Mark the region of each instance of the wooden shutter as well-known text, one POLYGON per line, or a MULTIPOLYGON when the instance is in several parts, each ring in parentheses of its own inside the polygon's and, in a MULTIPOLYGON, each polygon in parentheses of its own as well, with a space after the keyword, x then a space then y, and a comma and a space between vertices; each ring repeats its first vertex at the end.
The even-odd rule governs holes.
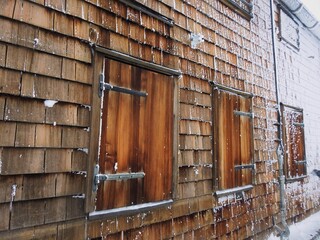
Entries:
POLYGON ((144 92, 148 93, 147 97, 143 97, 111 91, 106 91, 104 95, 103 104, 101 137, 99 165, 101 173, 145 172, 145 177, 141 179, 135 179, 116 181, 107 181, 100 184, 97 196, 97 210, 102 210, 132 205, 147 202, 164 200, 171 198, 172 179, 172 155, 173 115, 173 82, 170 77, 126 64, 111 60, 107 60, 105 68, 106 76, 106 81, 112 85, 144 92))
POLYGON ((252 164, 252 142, 251 107, 251 102, 249 98, 244 97, 218 89, 214 91, 214 142, 214 153, 216 164, 216 176, 218 179, 218 189, 227 189, 250 184, 252 180, 252 167, 245 167, 252 164))
POLYGON ((286 174, 289 179, 298 177, 306 175, 305 145, 304 138, 304 132, 303 113, 302 111, 289 107, 283 106, 283 132, 285 152, 286 165, 285 163, 286 170, 286 174))

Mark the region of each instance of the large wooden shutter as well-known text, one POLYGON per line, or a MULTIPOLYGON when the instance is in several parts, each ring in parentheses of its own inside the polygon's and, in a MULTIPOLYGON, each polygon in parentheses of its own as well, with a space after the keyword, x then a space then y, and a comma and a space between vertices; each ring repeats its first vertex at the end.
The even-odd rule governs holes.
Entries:
POLYGON ((218 89, 214 91, 214 139, 216 168, 216 174, 218 178, 218 189, 227 189, 251 184, 252 180, 252 141, 251 102, 250 98, 245 97, 218 89))
POLYGON ((148 202, 164 200, 171 198, 172 179, 172 158, 173 116, 173 82, 170 77, 126 64, 111 60, 107 60, 105 68, 106 81, 112 85, 134 90, 146 92, 148 95, 144 97, 110 91, 105 92, 103 101, 102 124, 99 166, 100 164, 100 172, 105 174, 110 173, 141 172, 145 172, 145 177, 141 179, 135 179, 116 181, 107 181, 100 184, 97 196, 97 210, 110 209, 148 202))
POLYGON ((286 174, 289 179, 298 177, 306 175, 305 145, 304 138, 304 133, 303 112, 297 109, 286 106, 282 106, 283 118, 283 131, 285 152, 286 165, 285 163, 286 170, 286 174))

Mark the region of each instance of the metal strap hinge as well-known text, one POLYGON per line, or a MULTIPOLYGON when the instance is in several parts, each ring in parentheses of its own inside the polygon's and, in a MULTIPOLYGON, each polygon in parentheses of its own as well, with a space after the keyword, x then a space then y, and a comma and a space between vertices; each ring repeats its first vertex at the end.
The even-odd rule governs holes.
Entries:
POLYGON ((298 165, 304 165, 308 162, 306 160, 302 160, 300 161, 294 160, 294 163, 298 165))
POLYGON ((103 97, 102 96, 103 91, 107 90, 114 91, 127 94, 134 95, 142 97, 146 97, 148 94, 145 92, 143 92, 126 88, 115 86, 104 82, 104 74, 100 74, 99 79, 99 97, 103 97))
POLYGON ((240 111, 234 110, 234 114, 239 116, 243 116, 247 117, 254 118, 254 114, 253 113, 240 111))
POLYGON ((294 126, 299 126, 304 127, 304 123, 294 122, 293 123, 294 126))
POLYGON ((255 164, 244 164, 242 165, 236 165, 234 166, 235 170, 250 169, 255 169, 255 164))
POLYGON ((97 191, 98 187, 98 184, 102 181, 115 181, 128 180, 133 179, 144 178, 145 174, 144 172, 137 172, 125 173, 107 174, 102 174, 98 173, 99 171, 99 165, 96 165, 95 169, 94 178, 94 183, 93 190, 96 191, 97 191))

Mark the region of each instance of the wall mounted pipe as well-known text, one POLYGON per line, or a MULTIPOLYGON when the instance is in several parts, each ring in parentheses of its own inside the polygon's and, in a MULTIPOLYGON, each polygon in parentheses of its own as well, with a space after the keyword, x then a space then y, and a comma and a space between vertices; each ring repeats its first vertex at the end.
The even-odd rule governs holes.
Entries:
POLYGON ((320 39, 320 24, 319 22, 309 10, 298 0, 281 0, 281 3, 285 5, 290 11, 292 13, 300 20, 303 25, 313 33, 316 37, 320 39))
POLYGON ((284 169, 283 158, 284 150, 282 138, 281 114, 280 107, 280 99, 279 92, 277 60, 276 47, 276 37, 275 26, 274 9, 274 5, 273 0, 270 0, 271 29, 272 39, 272 45, 274 74, 275 88, 276 92, 277 112, 277 131, 278 135, 279 143, 277 151, 277 154, 279 169, 280 204, 281 223, 284 229, 282 229, 276 225, 275 227, 279 232, 281 239, 287 239, 290 233, 288 226, 286 222, 286 213, 285 190, 285 182, 284 169))

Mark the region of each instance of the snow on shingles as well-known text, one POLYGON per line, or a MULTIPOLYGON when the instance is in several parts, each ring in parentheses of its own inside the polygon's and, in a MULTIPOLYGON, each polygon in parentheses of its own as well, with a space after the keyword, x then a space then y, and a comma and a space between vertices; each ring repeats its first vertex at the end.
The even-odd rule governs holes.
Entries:
MULTIPOLYGON (((314 214, 302 221, 289 226, 290 232, 289 240, 310 240, 314 237, 319 235, 320 233, 320 211, 318 211, 318 212, 314 214)), ((272 235, 267 239, 270 240, 276 240, 280 238, 275 236, 276 235, 272 235)))

